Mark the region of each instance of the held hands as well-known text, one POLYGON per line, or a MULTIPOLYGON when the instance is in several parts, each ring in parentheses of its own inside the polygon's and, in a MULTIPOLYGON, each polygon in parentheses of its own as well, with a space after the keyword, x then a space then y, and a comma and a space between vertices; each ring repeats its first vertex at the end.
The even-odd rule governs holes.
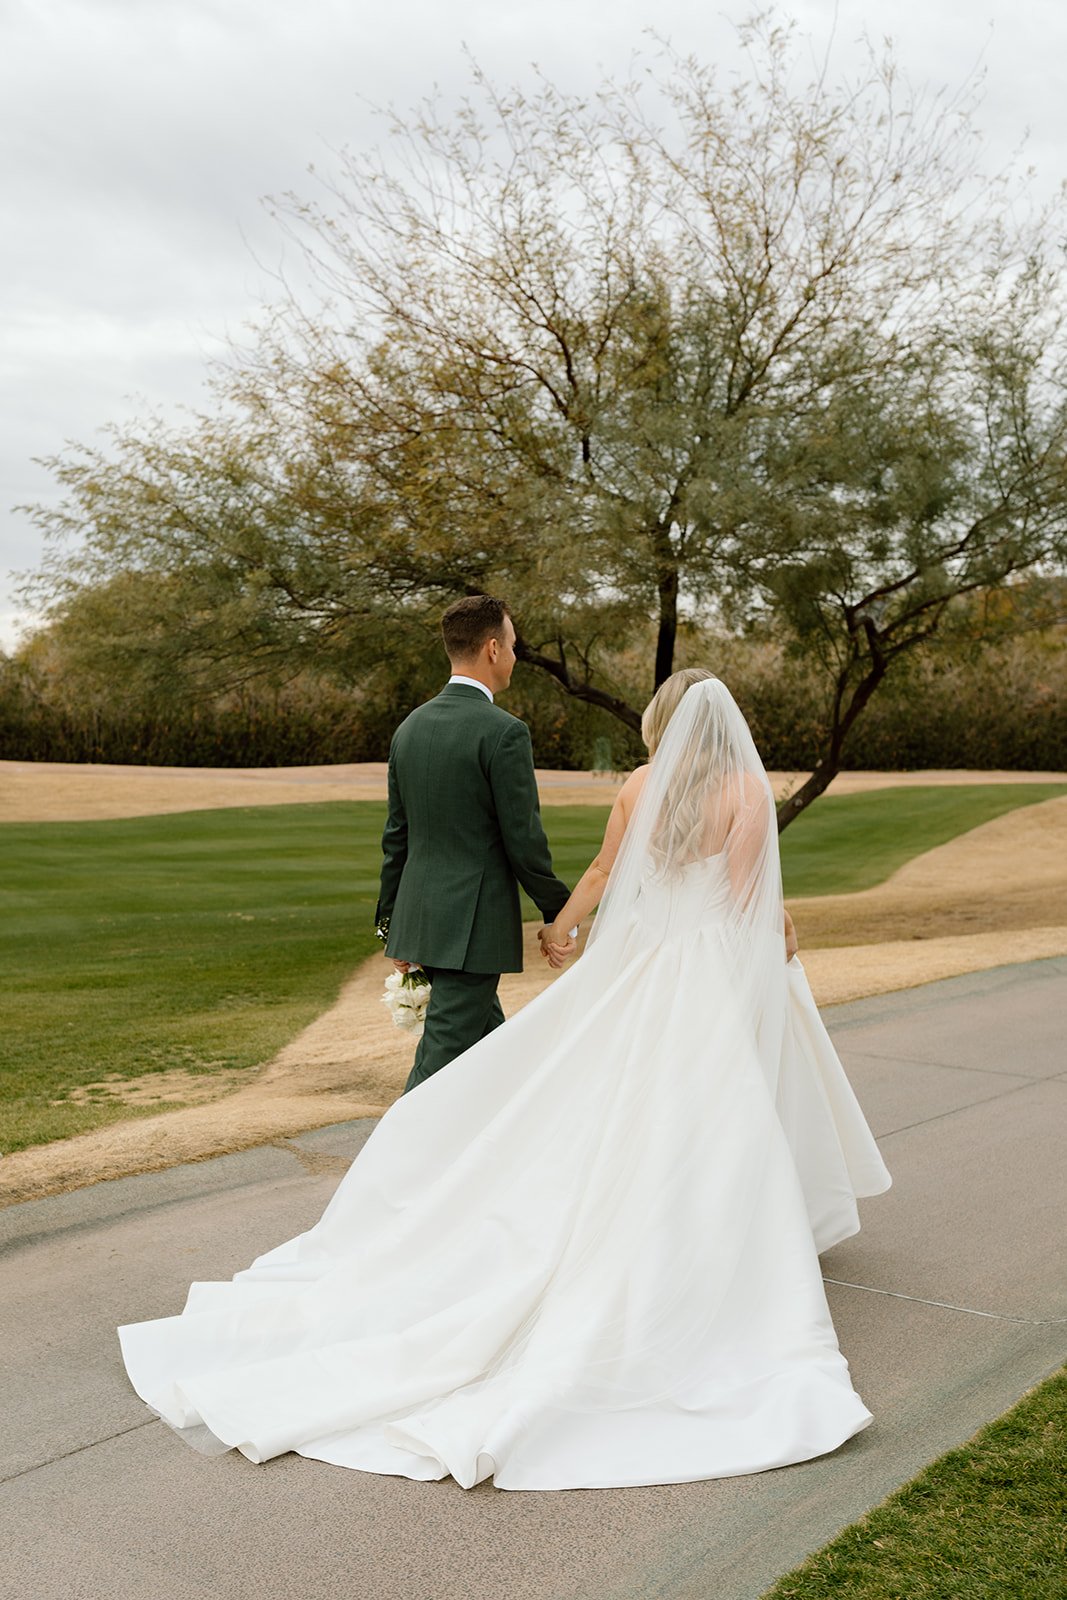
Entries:
POLYGON ((540 941, 542 955, 546 958, 553 969, 560 969, 575 954, 577 947, 577 940, 569 931, 560 927, 557 922, 549 926, 540 928, 538 935, 540 941))
POLYGON ((796 930, 790 915, 786 910, 784 919, 785 933, 786 961, 789 961, 798 954, 798 940, 796 930))

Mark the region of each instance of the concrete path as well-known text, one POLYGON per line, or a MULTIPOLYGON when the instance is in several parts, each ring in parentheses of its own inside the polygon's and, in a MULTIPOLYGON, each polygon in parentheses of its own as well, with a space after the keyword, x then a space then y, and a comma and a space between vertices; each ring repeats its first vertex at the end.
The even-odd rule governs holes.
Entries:
POLYGON ((0 1211, 0 1359, 4 1376, 0 1460, 0 1595, 35 1600, 529 1600, 755 1600, 772 1581, 944 1450, 962 1441, 1067 1358, 1067 1297, 1062 1255, 1067 1177, 1067 959, 1052 959, 836 1008, 827 1019, 896 1181, 889 1194, 864 1203, 864 1232, 823 1257, 835 1325, 874 1424, 830 1458, 748 1478, 642 1489, 521 1494, 370 1476, 287 1456, 258 1467, 233 1454, 212 1460, 195 1455, 147 1412, 126 1384, 114 1331, 116 1323, 175 1313, 191 1279, 227 1278, 259 1252, 313 1223, 373 1123, 347 1123, 271 1146, 0 1211))

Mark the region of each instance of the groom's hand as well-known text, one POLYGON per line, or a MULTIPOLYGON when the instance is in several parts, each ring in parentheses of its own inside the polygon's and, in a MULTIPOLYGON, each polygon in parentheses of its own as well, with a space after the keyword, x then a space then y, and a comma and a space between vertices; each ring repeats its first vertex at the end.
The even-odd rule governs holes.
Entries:
POLYGON ((406 974, 412 969, 413 963, 392 958, 387 958, 398 972, 402 974, 406 974))
POLYGON ((577 940, 570 934, 560 936, 554 928, 542 927, 538 933, 542 953, 554 969, 560 969, 575 954, 577 947, 577 940))

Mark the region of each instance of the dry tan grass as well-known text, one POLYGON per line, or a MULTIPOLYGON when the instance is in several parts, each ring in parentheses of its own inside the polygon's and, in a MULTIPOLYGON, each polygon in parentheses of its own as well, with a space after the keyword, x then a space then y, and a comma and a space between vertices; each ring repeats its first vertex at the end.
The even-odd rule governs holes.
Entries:
MULTIPOLYGON (((1 761, 0 766, 0 822, 97 820, 222 807, 348 800, 384 800, 387 766, 377 763, 280 768, 222 769, 1 761)), ((830 787, 830 794, 847 794, 887 787, 1002 782, 1067 782, 1067 774, 953 771, 903 773, 856 772, 839 774, 830 787)), ((538 782, 543 805, 610 804, 622 781, 620 776, 538 770, 538 782)), ((807 774, 770 773, 775 794, 781 798, 794 790, 807 774)))
MULTIPOLYGON (((0 762, 0 822, 100 820, 205 809, 347 800, 384 800, 386 796, 386 763, 373 763, 281 768, 226 769, 19 762, 0 762)), ((613 776, 545 771, 538 774, 543 804, 610 804, 622 780, 613 776)))
POLYGON ((1028 930, 1067 925, 1067 799, 1066 795, 1008 813, 906 863, 881 886, 854 893, 798 899, 790 903, 802 944, 808 949, 902 941, 909 942, 992 934, 1010 937, 1028 930))

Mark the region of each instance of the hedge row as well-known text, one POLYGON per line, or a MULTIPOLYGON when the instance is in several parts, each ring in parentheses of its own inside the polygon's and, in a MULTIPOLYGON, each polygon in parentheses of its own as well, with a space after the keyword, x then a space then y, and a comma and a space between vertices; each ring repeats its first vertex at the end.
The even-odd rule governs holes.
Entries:
MULTIPOLYGON (((235 767, 357 762, 386 759, 391 731, 422 694, 395 689, 384 699, 307 681, 278 694, 155 709, 101 699, 79 703, 11 662, 0 662, 0 759, 235 767)), ((857 724, 846 750, 846 767, 895 770, 943 767, 1067 771, 1067 646, 1031 639, 987 652, 974 662, 935 658, 901 671, 881 688, 857 724)), ((732 642, 688 648, 688 656, 712 667, 728 682, 747 716, 766 764, 773 770, 809 769, 817 758, 826 732, 823 690, 812 670, 773 645, 732 642)), ((527 669, 518 671, 504 704, 530 722, 537 764, 554 768, 629 767, 642 757, 639 739, 608 714, 569 699, 550 682, 527 669)))
MULTIPOLYGON (((903 670, 883 684, 855 724, 846 744, 844 766, 853 770, 904 770, 951 768, 1067 771, 1067 651, 1044 652, 1032 642, 990 651, 976 661, 929 660, 903 670)), ((801 673, 790 673, 788 659, 782 659, 780 672, 741 673, 735 691, 768 769, 808 769, 815 764, 824 741, 826 720, 815 684, 801 673)))

